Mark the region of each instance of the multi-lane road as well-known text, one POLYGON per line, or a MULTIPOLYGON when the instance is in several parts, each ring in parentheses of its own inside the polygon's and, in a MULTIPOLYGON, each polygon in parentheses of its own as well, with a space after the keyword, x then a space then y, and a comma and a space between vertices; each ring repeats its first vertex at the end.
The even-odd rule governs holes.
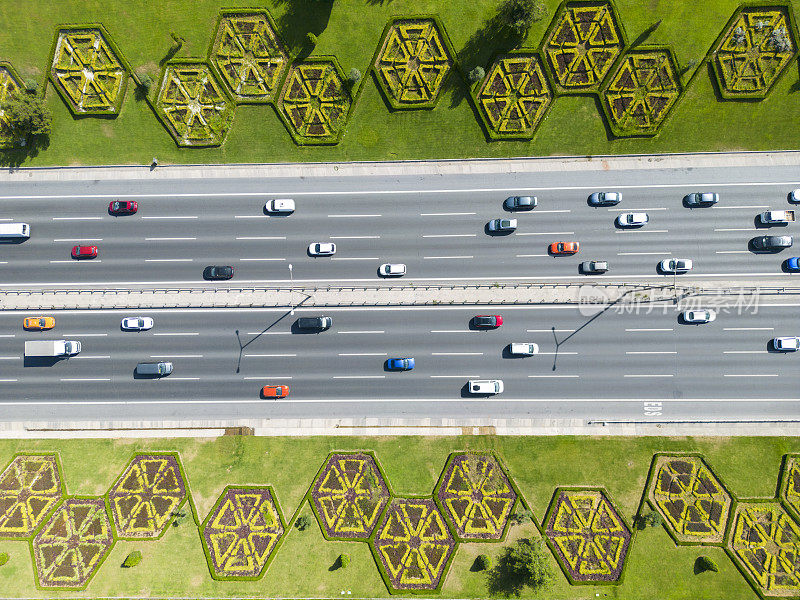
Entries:
MULTIPOLYGON (((276 309, 56 312, 57 328, 45 333, 23 332, 21 313, 0 313, 0 413, 5 419, 404 416, 425 417, 561 417, 627 419, 794 419, 800 398, 798 355, 770 353, 766 342, 773 337, 800 334, 796 303, 773 298, 775 305, 721 313, 714 323, 693 327, 677 322, 678 307, 669 304, 638 312, 607 310, 594 317, 574 307, 297 309, 295 316, 276 309), (81 355, 47 364, 22 358, 25 339, 66 339, 82 341, 81 355), (463 386, 470 378, 502 378, 506 391, 493 399, 468 397, 463 386), (137 361, 172 360, 175 373, 158 381, 133 377, 137 361), (319 334, 299 333, 291 327, 296 316, 332 315, 334 328, 319 334), (471 331, 468 321, 473 314, 502 312, 506 323, 495 331, 471 331), (152 315, 157 325, 147 333, 124 333, 118 328, 122 316, 152 315), (511 359, 503 348, 514 341, 539 343, 539 356, 511 359), (395 356, 415 356, 418 368, 405 374, 385 371, 384 360, 395 356), (280 401, 258 399, 261 385, 287 383, 292 393, 280 401)), ((523 173, 281 179, 154 179, 4 183, 0 189, 0 222, 30 222, 33 234, 28 242, 0 245, 0 288, 52 288, 267 284, 288 282, 291 263, 295 286, 320 282, 375 282, 381 262, 407 263, 407 281, 500 280, 560 281, 580 278, 576 267, 581 260, 608 260, 612 269, 598 280, 658 282, 657 262, 666 257, 692 258, 696 267, 683 280, 795 281, 780 266, 795 250, 759 255, 748 250, 748 239, 766 232, 797 233, 795 224, 763 230, 753 221, 761 210, 789 208, 787 193, 800 186, 796 167, 523 173), (518 215, 518 231, 508 236, 487 236, 486 221, 504 215, 502 200, 513 194, 537 195, 539 207, 518 215), (722 198, 716 207, 690 210, 682 206, 683 195, 697 191, 716 191, 722 198), (642 229, 621 231, 612 222, 621 211, 648 212, 651 221, 642 229), (625 199, 617 207, 590 208, 586 196, 597 190, 621 190, 625 199), (211 264, 235 266, 237 275, 231 282, 202 282, 202 269, 211 264), (286 218, 263 213, 265 200, 294 197, 298 210, 286 218), (109 200, 138 200, 138 214, 114 218, 105 211, 109 200), (547 256, 547 245, 554 241, 580 241, 581 253, 571 257, 547 256), (309 258, 305 248, 315 241, 334 241, 339 249, 333 258, 309 258), (74 262, 68 253, 74 244, 98 245, 98 259, 74 262)))
POLYGON ((694 259, 695 269, 685 278, 790 278, 780 267, 786 258, 795 254, 791 249, 775 254, 756 254, 747 249, 750 238, 770 232, 793 233, 794 227, 759 228, 753 220, 761 210, 788 208, 787 193, 800 185, 795 171, 777 168, 770 170, 650 171, 517 175, 490 178, 474 176, 405 177, 390 181, 374 178, 295 180, 203 180, 76 183, 5 184, 0 191, 2 221, 29 222, 33 230, 30 241, 0 247, 1 286, 80 286, 202 283, 202 268, 212 264, 235 266, 236 276, 231 285, 288 281, 291 263, 295 282, 320 281, 334 282, 375 281, 380 263, 396 262, 408 264, 407 280, 502 279, 564 280, 578 277, 577 264, 583 260, 608 260, 612 268, 603 278, 618 280, 657 280, 656 263, 670 256, 694 259), (515 214, 520 226, 508 236, 488 236, 484 225, 492 218, 509 215, 500 204, 511 194, 531 194, 539 197, 539 206, 531 212, 515 214), (682 196, 693 191, 717 191, 722 198, 716 207, 690 210, 682 206, 682 196), (601 190, 622 190, 625 199, 616 207, 592 208, 586 202, 589 192, 601 190), (290 216, 269 216, 262 211, 265 200, 277 197, 294 197, 298 209, 290 216), (648 212, 651 222, 638 230, 615 229, 614 218, 623 211, 648 212), (114 217, 106 213, 108 201, 116 199, 138 200, 141 209, 134 216, 114 217), (547 246, 553 241, 580 241, 581 253, 571 257, 548 257, 547 246), (312 258, 306 253, 309 242, 334 241, 339 249, 333 258, 312 258), (97 245, 100 251, 97 260, 74 261, 69 254, 74 244, 97 245))

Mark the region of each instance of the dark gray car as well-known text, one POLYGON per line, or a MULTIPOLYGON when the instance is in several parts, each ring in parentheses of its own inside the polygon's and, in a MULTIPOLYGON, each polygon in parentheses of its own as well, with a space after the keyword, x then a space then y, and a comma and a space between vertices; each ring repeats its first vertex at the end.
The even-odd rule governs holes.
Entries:
POLYGON ((775 250, 792 247, 793 243, 793 239, 792 236, 758 236, 751 240, 752 247, 757 250, 775 250))
POLYGON ((301 329, 326 330, 332 326, 332 318, 327 316, 318 316, 316 317, 302 317, 297 319, 297 327, 301 329))
POLYGON ((585 261, 580 264, 580 271, 584 274, 601 274, 607 272, 609 267, 607 261, 585 261))
POLYGON ((513 196, 507 198, 504 202, 504 207, 508 210, 531 210, 537 206, 538 202, 536 197, 524 196, 513 196))
POLYGON ((683 200, 685 206, 690 207, 698 207, 711 206, 715 204, 719 201, 719 194, 708 192, 702 193, 691 193, 685 196, 683 200))

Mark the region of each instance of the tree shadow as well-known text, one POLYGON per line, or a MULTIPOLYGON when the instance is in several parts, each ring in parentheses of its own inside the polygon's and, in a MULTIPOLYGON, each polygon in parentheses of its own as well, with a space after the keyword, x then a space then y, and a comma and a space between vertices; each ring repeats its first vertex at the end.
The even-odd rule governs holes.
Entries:
POLYGON ((276 19, 276 25, 283 41, 290 49, 291 53, 301 60, 309 55, 313 49, 306 42, 306 36, 309 32, 319 35, 327 28, 333 6, 334 0, 322 0, 310 2, 306 0, 276 0, 276 4, 284 6, 286 11, 276 19))
POLYGON ((167 51, 163 57, 159 61, 159 66, 163 67, 167 62, 174 58, 178 51, 182 48, 182 44, 173 44, 167 51))
POLYGON ((630 45, 631 49, 635 48, 640 45, 649 38, 650 35, 655 32, 660 25, 663 20, 658 20, 652 24, 639 35, 630 45))
POLYGON ((390 4, 394 1, 392 0, 367 0, 367 4, 373 6, 381 6, 390 4))
POLYGON ((10 172, 19 167, 27 160, 36 157, 41 151, 45 150, 49 147, 50 141, 49 135, 45 134, 41 135, 30 136, 24 146, 20 146, 0 151, 0 167, 8 167, 10 172))

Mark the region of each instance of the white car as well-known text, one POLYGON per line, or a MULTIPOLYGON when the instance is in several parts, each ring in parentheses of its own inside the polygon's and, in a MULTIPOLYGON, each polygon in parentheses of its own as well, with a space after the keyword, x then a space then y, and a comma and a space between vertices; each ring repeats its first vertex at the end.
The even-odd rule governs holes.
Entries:
POLYGON ((788 198, 790 202, 795 203, 800 203, 800 189, 796 189, 789 193, 789 194, 788 198))
POLYGON ((154 320, 149 317, 127 317, 122 319, 121 324, 121 328, 126 331, 142 331, 151 329, 154 324, 154 320))
POLYGON ((691 324, 702 324, 711 322, 716 319, 716 312, 712 310, 686 310, 681 315, 684 322, 691 324))
POLYGON ((664 259, 659 264, 659 269, 664 273, 685 273, 689 271, 694 267, 691 259, 664 259))
POLYGON ((380 266, 379 271, 379 275, 386 277, 398 277, 406 275, 406 265, 401 263, 385 263, 380 266))
POLYGON ((784 352, 791 352, 800 350, 800 337, 779 337, 773 339, 772 343, 774 350, 784 352))
POLYGON ((498 232, 507 232, 516 230, 517 226, 517 219, 507 219, 500 218, 489 221, 488 226, 489 231, 498 232))
POLYGON ((309 245, 308 249, 308 253, 312 256, 330 256, 336 254, 336 247, 335 243, 327 243, 317 242, 309 245))
POLYGON ((633 212, 629 213, 623 213, 618 216, 615 223, 620 227, 641 227, 649 221, 649 217, 647 213, 642 213, 633 212))
POLYGON ((292 214, 295 210, 295 203, 293 199, 274 199, 267 202, 266 203, 264 208, 266 212, 276 214, 292 214))
POLYGON ((473 394, 481 395, 498 394, 503 392, 504 389, 503 380, 468 380, 468 386, 469 392, 473 394))
POLYGON ((534 343, 511 343, 509 346, 509 350, 512 355, 523 356, 532 356, 538 354, 539 350, 538 345, 534 343))

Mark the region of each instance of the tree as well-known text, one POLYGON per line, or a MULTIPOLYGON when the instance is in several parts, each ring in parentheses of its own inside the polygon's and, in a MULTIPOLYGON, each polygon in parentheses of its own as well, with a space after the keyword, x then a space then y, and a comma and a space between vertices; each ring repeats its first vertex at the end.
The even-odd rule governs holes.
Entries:
POLYGON ((312 525, 312 519, 306 515, 302 515, 296 520, 295 525, 299 531, 304 531, 312 525))
POLYGON ((482 80, 485 76, 485 71, 482 66, 477 66, 469 72, 468 76, 470 83, 476 83, 482 80))
POLYGON ((700 573, 708 571, 713 572, 718 572, 718 567, 716 563, 712 558, 705 556, 699 556, 695 562, 695 572, 700 573))
MULTIPOLYGON (((353 87, 361 80, 362 76, 361 72, 358 68, 354 67, 350 69, 348 74, 347 81, 350 86, 353 87)), ((371 473, 371 470, 368 471, 371 473)))
POLYGON ((500 7, 498 15, 498 23, 500 27, 516 37, 525 37, 533 23, 543 18, 546 13, 546 9, 542 0, 506 0, 500 7))
POLYGON ((139 564, 142 559, 142 555, 140 551, 136 550, 129 553, 122 564, 122 568, 130 568, 134 567, 139 564))
POLYGON ((349 554, 340 554, 337 560, 340 568, 346 568, 350 563, 350 558, 349 554))
POLYGON ((540 591, 549 586, 553 579, 553 574, 548 561, 549 554, 541 539, 533 540, 525 538, 519 540, 512 546, 504 548, 503 552, 497 564, 491 571, 489 586, 491 592, 518 597, 526 586, 531 588, 535 591, 540 591))
POLYGON ((46 136, 51 132, 52 116, 49 110, 45 105, 42 97, 16 91, 9 94, 3 103, 2 108, 12 137, 17 140, 28 140, 33 136, 46 136))
POLYGON ((317 45, 318 39, 316 35, 312 32, 308 32, 306 35, 306 41, 307 45, 313 48, 317 45))

